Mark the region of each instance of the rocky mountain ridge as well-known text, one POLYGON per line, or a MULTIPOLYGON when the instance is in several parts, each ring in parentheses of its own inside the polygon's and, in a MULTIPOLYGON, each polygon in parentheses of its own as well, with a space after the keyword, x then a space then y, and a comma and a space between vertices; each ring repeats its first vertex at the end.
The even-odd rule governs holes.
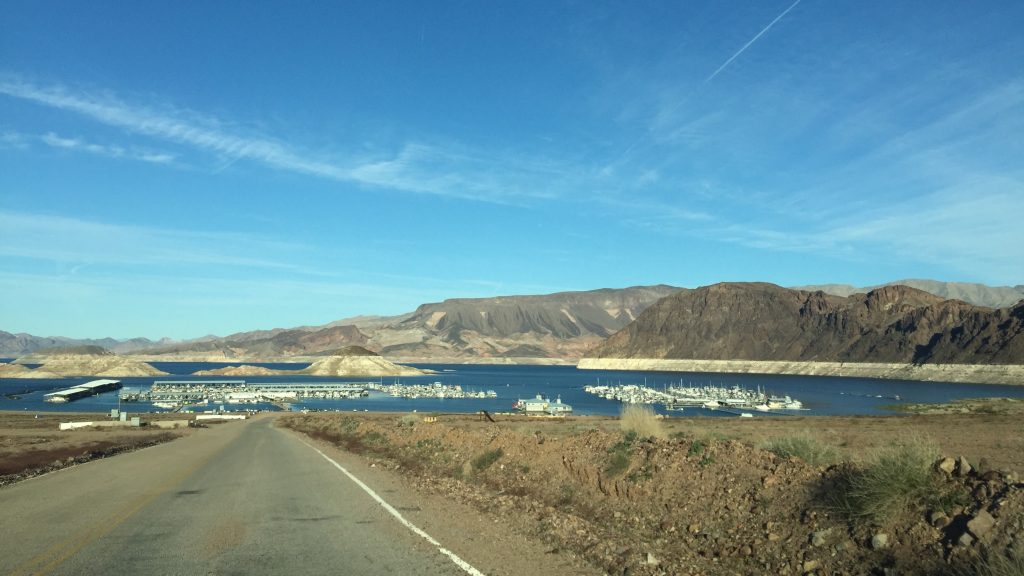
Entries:
POLYGON ((1024 299, 1024 285, 1008 286, 992 286, 976 283, 954 282, 944 282, 922 279, 905 279, 873 286, 857 287, 846 284, 825 284, 793 287, 793 289, 812 291, 820 290, 830 294, 845 297, 859 293, 867 293, 875 289, 887 286, 903 285, 925 291, 945 299, 955 299, 979 306, 998 308, 1012 307, 1024 299))
POLYGON ((844 298, 819 291, 792 290, 765 283, 723 283, 692 290, 680 291, 648 308, 637 320, 588 354, 590 358, 718 360, 727 361, 855 362, 906 364, 1024 364, 1024 302, 1012 308, 990 309, 940 297, 907 286, 889 286, 844 298))

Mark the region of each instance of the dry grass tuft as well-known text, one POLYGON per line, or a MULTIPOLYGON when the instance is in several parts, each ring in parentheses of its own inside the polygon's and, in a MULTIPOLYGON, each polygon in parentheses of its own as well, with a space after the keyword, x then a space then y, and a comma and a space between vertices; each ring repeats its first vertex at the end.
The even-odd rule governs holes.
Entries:
POLYGON ((799 435, 772 439, 765 443, 764 448, 780 457, 787 458, 794 456, 813 466, 822 466, 834 463, 840 458, 835 447, 817 440, 808 433, 799 435))
POLYGON ((876 451, 863 466, 849 469, 840 480, 836 495, 836 505, 851 519, 884 524, 905 514, 930 505, 935 505, 942 496, 937 477, 932 466, 939 453, 937 446, 931 441, 922 437, 912 437, 905 441, 876 451))
POLYGON ((623 409, 620 416, 620 426, 623 432, 632 432, 641 438, 650 438, 667 439, 667 434, 660 419, 656 415, 651 406, 643 404, 626 404, 623 409))

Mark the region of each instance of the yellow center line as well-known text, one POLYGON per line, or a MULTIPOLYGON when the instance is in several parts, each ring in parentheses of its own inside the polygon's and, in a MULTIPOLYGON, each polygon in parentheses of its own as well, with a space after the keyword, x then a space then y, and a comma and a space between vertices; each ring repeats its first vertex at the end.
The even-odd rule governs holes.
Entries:
POLYGON ((222 447, 185 470, 174 476, 151 492, 145 494, 131 503, 126 509, 104 521, 97 523, 80 534, 77 538, 73 538, 57 543, 40 554, 16 567, 10 574, 15 575, 31 574, 37 576, 48 574, 91 543, 105 536, 131 517, 146 507, 154 500, 179 485, 208 463, 217 455, 238 439, 237 436, 222 447))

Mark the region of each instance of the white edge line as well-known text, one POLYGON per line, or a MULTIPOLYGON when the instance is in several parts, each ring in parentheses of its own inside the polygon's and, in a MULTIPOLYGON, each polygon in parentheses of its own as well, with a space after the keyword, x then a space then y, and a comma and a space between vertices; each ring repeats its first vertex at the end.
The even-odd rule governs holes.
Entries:
POLYGON ((448 557, 465 572, 474 576, 486 576, 453 552, 443 547, 440 542, 426 532, 409 521, 396 509, 384 500, 367 485, 334 460, 312 445, 300 439, 302 443, 310 447, 338 469, 363 490, 391 515, 407 528, 433 545, 443 554, 448 557))

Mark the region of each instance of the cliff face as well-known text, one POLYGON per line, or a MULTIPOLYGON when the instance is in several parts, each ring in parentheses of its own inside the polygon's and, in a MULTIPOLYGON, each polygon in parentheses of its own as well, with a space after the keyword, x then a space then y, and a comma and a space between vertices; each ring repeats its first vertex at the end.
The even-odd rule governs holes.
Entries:
POLYGON ((1013 308, 993 310, 942 298, 906 286, 889 286, 844 298, 817 292, 787 289, 764 283, 725 283, 673 294, 647 309, 638 319, 587 355, 596 358, 627 358, 902 363, 1024 364, 1024 302, 1013 308))

